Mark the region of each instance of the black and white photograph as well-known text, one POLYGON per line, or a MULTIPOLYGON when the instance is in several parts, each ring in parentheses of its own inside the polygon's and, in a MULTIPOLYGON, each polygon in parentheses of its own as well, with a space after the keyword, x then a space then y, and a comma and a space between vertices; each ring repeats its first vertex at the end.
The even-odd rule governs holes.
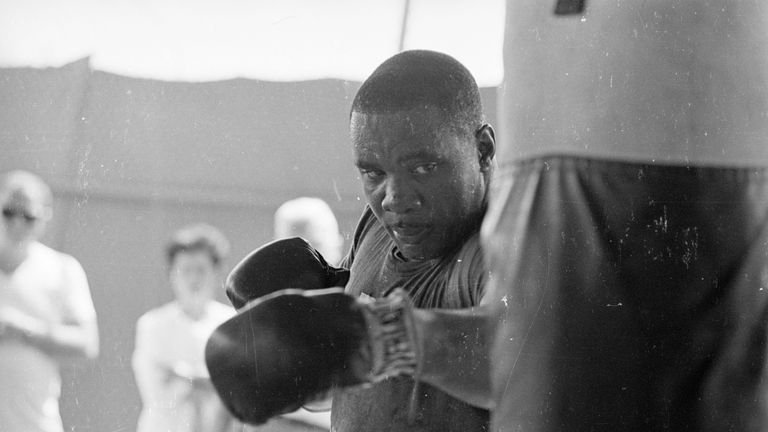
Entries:
POLYGON ((768 3, 751 0, 0 0, 0 432, 768 432, 768 3))

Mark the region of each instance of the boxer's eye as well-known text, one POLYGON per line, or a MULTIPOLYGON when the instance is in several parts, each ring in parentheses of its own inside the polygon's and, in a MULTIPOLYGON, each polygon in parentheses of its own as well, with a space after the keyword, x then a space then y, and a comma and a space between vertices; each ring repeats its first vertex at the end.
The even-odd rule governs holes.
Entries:
POLYGON ((375 169, 362 169, 361 167, 360 171, 361 175, 366 179, 372 181, 374 181, 384 177, 385 173, 383 171, 375 169))
POLYGON ((421 164, 416 166, 412 169, 412 173, 418 175, 425 175, 433 172, 437 168, 437 164, 435 163, 424 163, 426 164, 421 164))

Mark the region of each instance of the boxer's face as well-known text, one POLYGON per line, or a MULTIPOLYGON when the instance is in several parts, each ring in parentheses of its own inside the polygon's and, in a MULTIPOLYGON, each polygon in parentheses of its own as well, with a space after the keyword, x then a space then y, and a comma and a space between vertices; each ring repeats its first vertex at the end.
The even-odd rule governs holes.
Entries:
POLYGON ((356 164, 360 172, 367 201, 377 218, 381 221, 403 255, 410 260, 421 260, 439 257, 465 240, 472 230, 477 228, 483 213, 490 163, 493 153, 493 142, 489 150, 474 136, 467 136, 444 126, 439 110, 433 107, 393 113, 369 114, 352 113, 351 128, 356 164))

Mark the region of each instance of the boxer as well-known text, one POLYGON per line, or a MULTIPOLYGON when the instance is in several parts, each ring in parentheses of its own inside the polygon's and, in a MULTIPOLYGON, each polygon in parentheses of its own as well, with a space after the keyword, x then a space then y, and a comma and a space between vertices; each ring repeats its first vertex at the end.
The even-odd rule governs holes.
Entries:
MULTIPOLYGON (((357 352, 382 353, 377 344, 340 342, 365 339, 371 329, 394 331, 399 339, 408 340, 408 332, 398 331, 389 314, 382 314, 380 326, 370 312, 388 309, 359 303, 360 299, 382 299, 400 291, 416 307, 427 309, 467 309, 477 304, 483 296, 487 273, 479 245, 479 227, 485 211, 495 149, 493 129, 485 123, 479 91, 473 77, 464 66, 446 54, 419 50, 403 52, 383 62, 361 86, 352 105, 350 124, 355 161, 366 198, 366 207, 355 231, 351 250, 341 266, 351 270, 344 294, 337 293, 331 298, 301 291, 301 298, 278 296, 243 310, 228 334, 240 336, 243 343, 228 343, 226 338, 209 341, 209 369, 222 369, 221 398, 232 397, 231 405, 246 418, 260 421, 267 416, 294 408, 318 391, 305 392, 305 388, 345 387, 344 391, 334 392, 331 421, 335 431, 482 431, 488 428, 489 412, 413 377, 415 369, 383 368, 390 372, 378 373, 379 368, 362 367, 375 372, 350 374, 356 379, 330 379, 340 371, 358 371, 360 362, 347 359, 368 357, 357 352), (272 381, 283 382, 286 391, 278 393, 273 401, 248 398, 247 394, 269 395, 272 381), (247 329, 252 329, 258 341, 250 339, 247 329), (296 326, 300 337, 285 326, 296 326), (239 360, 227 364, 227 358, 239 360)), ((414 359, 409 350, 415 343, 390 343, 397 361, 414 359)), ((411 317, 401 310, 395 317, 411 317)), ((462 342, 472 346, 472 336, 462 342)))

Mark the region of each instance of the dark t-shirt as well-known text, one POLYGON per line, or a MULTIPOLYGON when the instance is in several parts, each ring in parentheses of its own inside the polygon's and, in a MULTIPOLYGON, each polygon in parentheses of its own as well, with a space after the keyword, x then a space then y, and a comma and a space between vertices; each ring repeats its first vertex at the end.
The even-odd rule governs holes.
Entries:
MULTIPOLYGON (((470 237, 456 252, 442 258, 419 262, 407 262, 399 255, 394 243, 370 210, 366 208, 356 231, 351 252, 342 265, 352 271, 346 290, 355 297, 364 293, 373 297, 384 297, 396 287, 405 288, 418 308, 441 308, 446 309, 467 308, 479 303, 487 277, 477 233, 470 237)), ((340 393, 333 399, 332 418, 333 432, 427 431, 455 432, 488 431, 489 412, 469 405, 425 383, 419 383, 408 377, 390 378, 369 388, 358 388, 340 393)))

